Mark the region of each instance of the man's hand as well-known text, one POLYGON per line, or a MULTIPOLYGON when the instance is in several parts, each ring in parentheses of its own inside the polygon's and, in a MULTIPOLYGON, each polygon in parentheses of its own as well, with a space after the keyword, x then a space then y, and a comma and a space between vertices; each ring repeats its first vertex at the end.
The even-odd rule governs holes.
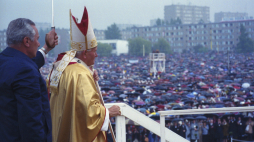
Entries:
POLYGON ((42 46, 46 49, 47 53, 51 50, 57 45, 58 45, 58 37, 56 31, 55 33, 55 29, 53 29, 48 33, 46 34, 45 41, 46 42, 44 46, 42 46))
POLYGON ((109 115, 110 117, 114 117, 120 115, 121 115, 120 108, 119 106, 114 105, 108 109, 109 111, 109 115))
POLYGON ((94 74, 93 75, 94 81, 99 81, 99 78, 97 70, 94 70, 94 74))

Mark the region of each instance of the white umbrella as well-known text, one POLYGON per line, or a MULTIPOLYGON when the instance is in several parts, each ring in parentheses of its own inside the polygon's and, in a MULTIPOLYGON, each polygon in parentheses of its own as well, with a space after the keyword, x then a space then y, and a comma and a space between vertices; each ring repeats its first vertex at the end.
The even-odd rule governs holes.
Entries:
POLYGON ((250 84, 248 83, 243 83, 242 86, 244 88, 246 88, 250 87, 250 84))

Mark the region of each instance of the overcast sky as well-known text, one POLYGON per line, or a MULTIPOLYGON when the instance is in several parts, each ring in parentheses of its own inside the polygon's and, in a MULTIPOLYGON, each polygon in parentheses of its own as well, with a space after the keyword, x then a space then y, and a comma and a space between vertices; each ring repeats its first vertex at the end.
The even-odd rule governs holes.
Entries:
MULTIPOLYGON (((189 5, 206 6, 210 7, 210 19, 213 23, 214 19, 214 12, 245 12, 249 14, 249 16, 254 16, 254 0, 54 0, 55 26, 58 28, 69 28, 69 9, 72 9, 72 14, 80 19, 83 13, 84 7, 85 5, 87 7, 90 19, 92 23, 93 28, 100 29, 105 29, 109 26, 114 23, 119 24, 137 24, 145 26, 149 25, 151 19, 164 18, 164 5, 178 4, 189 5)), ((44 22, 51 23, 51 0, 0 0, 0 30, 6 29, 10 21, 17 18, 28 18, 35 22, 44 22)))

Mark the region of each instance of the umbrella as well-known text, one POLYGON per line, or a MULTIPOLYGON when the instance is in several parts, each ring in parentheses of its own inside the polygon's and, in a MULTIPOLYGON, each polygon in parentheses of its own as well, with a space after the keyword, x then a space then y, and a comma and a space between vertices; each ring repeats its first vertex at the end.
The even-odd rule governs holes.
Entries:
POLYGON ((165 101, 166 100, 158 99, 157 98, 156 103, 164 103, 165 101))
POLYGON ((159 107, 157 108, 164 109, 165 106, 160 104, 156 106, 159 107))
POLYGON ((254 119, 253 116, 246 116, 243 118, 247 121, 250 117, 252 120, 254 119))
POLYGON ((135 102, 137 106, 138 105, 145 105, 145 102, 141 101, 137 101, 139 102, 135 102))
POLYGON ((222 108, 226 106, 223 104, 215 104, 214 107, 217 108, 222 108))
POLYGON ((130 87, 126 87, 127 88, 123 89, 129 91, 133 89, 130 87))
POLYGON ((138 96, 142 95, 141 94, 137 92, 133 92, 135 93, 132 93, 132 95, 138 96))
POLYGON ((137 110, 143 113, 147 112, 146 111, 146 109, 144 108, 141 108, 137 109, 137 110))
POLYGON ((102 87, 101 90, 108 91, 111 89, 108 87, 102 87))
POLYGON ((120 95, 119 96, 119 97, 124 98, 128 95, 122 94, 120 95))
POLYGON ((217 114, 204 114, 205 116, 210 118, 215 117, 217 117, 218 119, 219 115, 217 114))
POLYGON ((210 93, 205 94, 206 97, 213 97, 214 95, 210 93))
POLYGON ((120 90, 120 88, 115 87, 111 87, 110 90, 120 90))
POLYGON ((229 102, 233 101, 232 100, 228 98, 223 99, 223 102, 231 101, 229 102))
POLYGON ((174 122, 179 121, 183 121, 183 119, 181 118, 175 118, 171 121, 174 122))
POLYGON ((180 106, 175 106, 171 108, 173 109, 171 110, 182 110, 185 109, 180 106))
POLYGON ((194 101, 190 100, 186 100, 185 102, 184 100, 184 104, 192 103, 193 105, 194 101))
POLYGON ((160 117, 159 113, 154 113, 156 114, 151 114, 150 113, 149 118, 156 120, 159 120, 160 118, 160 117))
POLYGON ((198 99, 206 99, 206 97, 204 96, 199 96, 198 99))
POLYGON ((139 124, 131 120, 126 118, 125 123, 127 125, 139 125, 139 124))
POLYGON ((222 119, 226 119, 231 116, 235 116, 234 115, 233 113, 226 113, 222 115, 221 118, 222 119))
POLYGON ((108 99, 112 100, 118 100, 120 98, 114 97, 112 97, 108 99))
POLYGON ((191 109, 192 107, 188 105, 186 105, 182 107, 184 108, 182 109, 191 109))
POLYGON ((243 83, 242 86, 244 88, 249 88, 250 86, 250 84, 248 83, 243 83))
POLYGON ((123 82, 127 83, 132 83, 134 81, 132 80, 128 79, 123 82))
POLYGON ((146 99, 146 95, 140 95, 140 99, 141 97, 144 101, 146 99))
POLYGON ((194 117, 190 116, 186 116, 188 117, 184 117, 184 119, 190 120, 194 120, 194 117))
POLYGON ((209 87, 207 86, 203 86, 200 88, 205 89, 209 89, 209 87))
POLYGON ((186 97, 191 98, 195 98, 195 95, 191 94, 187 94, 189 95, 186 95, 186 97))
POLYGON ((207 120, 207 117, 203 116, 198 116, 194 119, 201 120, 207 120))
POLYGON ((136 92, 141 92, 142 93, 146 90, 143 88, 138 87, 138 88, 135 89, 136 92))
POLYGON ((172 120, 168 118, 165 118, 165 123, 170 123, 172 120))
POLYGON ((131 93, 127 93, 125 94, 129 96, 130 95, 134 95, 131 93))
POLYGON ((107 92, 110 94, 115 94, 115 91, 111 90, 107 92))

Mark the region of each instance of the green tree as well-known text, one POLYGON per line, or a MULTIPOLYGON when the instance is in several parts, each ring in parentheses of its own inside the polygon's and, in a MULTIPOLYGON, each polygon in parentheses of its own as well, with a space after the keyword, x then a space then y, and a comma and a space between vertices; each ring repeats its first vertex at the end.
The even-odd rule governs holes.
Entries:
POLYGON ((108 39, 121 39, 121 34, 119 29, 115 23, 110 26, 106 28, 108 29, 105 31, 105 38, 108 39))
POLYGON ((98 42, 97 51, 98 55, 101 56, 107 56, 105 57, 111 56, 112 48, 112 46, 108 44, 104 43, 102 43, 98 42))
POLYGON ((175 25, 175 21, 171 18, 170 23, 170 25, 175 25))
POLYGON ((193 47, 194 52, 199 53, 205 53, 209 51, 209 49, 208 48, 203 46, 200 44, 197 45, 193 47))
POLYGON ((173 53, 170 47, 170 44, 163 38, 159 38, 158 40, 154 45, 154 49, 157 50, 158 48, 159 52, 168 54, 172 54, 173 53))
POLYGON ((180 18, 178 16, 176 20, 172 19, 170 21, 170 25, 177 25, 182 24, 182 22, 180 18))
POLYGON ((204 23, 203 19, 200 19, 198 23, 201 24, 203 24, 204 23))
POLYGON ((175 24, 182 24, 182 22, 180 18, 178 16, 176 20, 175 19, 175 24))
POLYGON ((45 37, 47 32, 46 31, 46 30, 39 29, 39 36, 40 38, 38 40, 40 44, 40 46, 43 46, 45 43, 45 37))
POLYGON ((249 37, 247 32, 246 31, 245 27, 242 24, 240 28, 240 33, 241 33, 239 37, 239 41, 236 47, 236 52, 241 53, 249 53, 254 51, 254 43, 252 39, 250 38, 249 37))
POLYGON ((143 46, 144 44, 145 52, 146 56, 147 54, 151 53, 151 44, 152 46, 151 42, 140 37, 132 39, 130 39, 128 40, 129 52, 130 55, 142 56, 143 54, 143 46))
POLYGON ((166 20, 166 25, 170 25, 171 24, 167 21, 166 20))
POLYGON ((156 21, 156 25, 159 26, 163 25, 162 24, 162 22, 160 18, 159 17, 156 21))

